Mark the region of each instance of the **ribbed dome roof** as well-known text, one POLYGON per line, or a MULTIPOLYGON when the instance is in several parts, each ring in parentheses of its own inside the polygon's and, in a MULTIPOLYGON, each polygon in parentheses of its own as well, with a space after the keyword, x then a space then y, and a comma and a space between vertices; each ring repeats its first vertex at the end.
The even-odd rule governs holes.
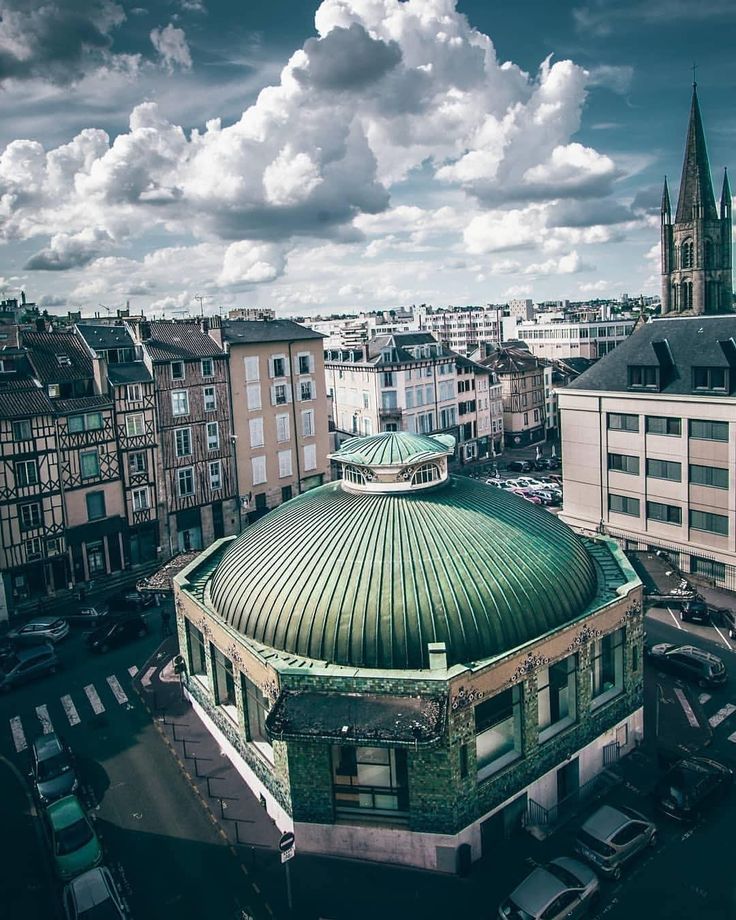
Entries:
POLYGON ((480 660, 512 649, 578 617, 594 597, 597 587, 595 569, 589 553, 569 527, 550 514, 520 498, 464 478, 453 478, 436 490, 392 495, 350 493, 337 482, 310 491, 279 507, 247 529, 222 558, 211 580, 211 600, 215 609, 235 630, 276 649, 338 664, 376 668, 411 669, 428 667, 427 643, 445 641, 450 664, 480 660))
POLYGON ((343 442, 339 451, 332 456, 342 461, 372 466, 395 465, 410 463, 441 452, 453 453, 455 445, 455 438, 447 435, 436 435, 432 436, 402 432, 383 432, 372 436, 351 438, 343 442))

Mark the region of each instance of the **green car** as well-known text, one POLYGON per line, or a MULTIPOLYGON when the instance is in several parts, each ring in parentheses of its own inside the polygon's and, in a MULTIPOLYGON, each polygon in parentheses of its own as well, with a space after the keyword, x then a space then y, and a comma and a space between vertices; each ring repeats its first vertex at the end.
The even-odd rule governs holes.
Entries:
POLYGON ((46 816, 48 822, 56 871, 61 879, 66 881, 102 863, 102 850, 98 839, 76 795, 69 795, 48 806, 46 816))

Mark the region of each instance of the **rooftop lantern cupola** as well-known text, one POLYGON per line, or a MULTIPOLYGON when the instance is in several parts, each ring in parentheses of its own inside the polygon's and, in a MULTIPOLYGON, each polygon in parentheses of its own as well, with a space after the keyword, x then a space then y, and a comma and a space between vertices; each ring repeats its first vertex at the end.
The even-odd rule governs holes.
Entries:
POLYGON ((329 456, 342 466, 343 488, 350 492, 389 494, 406 493, 434 488, 448 481, 448 457, 454 455, 455 439, 452 435, 422 435, 398 432, 385 432, 374 436, 352 438, 345 441, 337 451, 329 456))

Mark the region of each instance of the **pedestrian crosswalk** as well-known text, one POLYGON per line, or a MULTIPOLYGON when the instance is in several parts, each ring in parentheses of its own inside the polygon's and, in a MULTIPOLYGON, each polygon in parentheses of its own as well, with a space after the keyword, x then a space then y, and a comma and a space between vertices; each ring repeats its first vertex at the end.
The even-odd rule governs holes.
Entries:
MULTIPOLYGON (((29 737, 32 742, 40 733, 48 734, 56 730, 63 731, 67 728, 79 725, 83 720, 99 716, 106 712, 106 707, 124 706, 130 708, 128 695, 118 677, 113 674, 105 678, 104 684, 100 683, 100 689, 91 683, 83 687, 82 691, 76 694, 76 700, 70 692, 59 697, 57 706, 55 700, 35 706, 35 713, 23 718, 18 714, 9 719, 9 725, 15 752, 21 753, 29 748, 29 737)), ((126 669, 131 679, 139 672, 136 666, 126 669)))

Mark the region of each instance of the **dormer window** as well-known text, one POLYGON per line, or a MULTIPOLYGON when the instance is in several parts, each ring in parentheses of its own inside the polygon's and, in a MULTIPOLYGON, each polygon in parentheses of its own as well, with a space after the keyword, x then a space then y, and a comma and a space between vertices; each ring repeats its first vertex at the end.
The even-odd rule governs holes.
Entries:
POLYGON ((707 391, 728 392, 728 369, 721 367, 693 367, 693 390, 702 391, 707 391))
POLYGON ((71 366, 71 361, 70 357, 66 354, 57 354, 56 357, 58 365, 62 367, 66 367, 71 366))
POLYGON ((658 389, 659 385, 659 368, 655 366, 639 366, 633 365, 628 367, 628 384, 629 388, 644 389, 658 389))

